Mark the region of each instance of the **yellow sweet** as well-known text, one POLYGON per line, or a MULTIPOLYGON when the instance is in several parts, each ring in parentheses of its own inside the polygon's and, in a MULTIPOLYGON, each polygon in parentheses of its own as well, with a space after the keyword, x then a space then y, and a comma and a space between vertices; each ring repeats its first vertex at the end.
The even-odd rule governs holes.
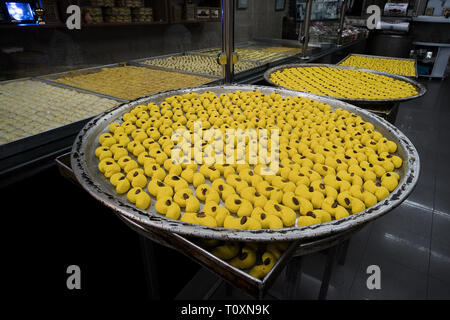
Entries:
POLYGON ((181 215, 181 210, 177 203, 172 203, 172 205, 171 205, 167 208, 166 217, 172 219, 177 220, 179 219, 181 215))
POLYGON ((130 171, 139 167, 138 163, 134 160, 128 160, 130 161, 126 162, 125 166, 122 168, 124 172, 128 173, 130 171))
POLYGON ((300 227, 308 226, 310 225, 317 224, 321 223, 321 219, 317 217, 311 212, 310 211, 309 215, 302 216, 298 218, 297 225, 300 227))
POLYGON ((150 206, 151 199, 149 195, 145 192, 143 191, 136 195, 136 201, 135 203, 138 208, 145 210, 150 206))
POLYGON ((218 204, 220 203, 221 198, 219 193, 213 189, 209 189, 209 190, 206 196, 205 201, 206 202, 214 202, 218 204))
POLYGON ((253 187, 249 186, 241 190, 240 194, 242 198, 247 200, 251 202, 253 202, 253 200, 255 196, 256 189, 253 187))
POLYGON ((114 174, 120 172, 121 168, 120 167, 116 162, 112 161, 107 161, 104 166, 103 168, 105 177, 108 178, 109 178, 114 174))
POLYGON ((284 226, 289 227, 294 225, 295 223, 296 218, 296 214, 294 210, 290 208, 285 206, 281 206, 281 210, 282 208, 280 215, 284 226))
POLYGON ((223 260, 227 260, 231 259, 236 256, 239 252, 239 244, 236 242, 228 242, 223 245, 218 246, 211 251, 212 254, 223 260))
POLYGON ((263 208, 268 200, 265 196, 256 191, 254 194, 253 203, 254 207, 258 207, 263 208))
POLYGON ((380 201, 384 199, 388 196, 389 196, 389 191, 386 187, 379 185, 377 185, 377 188, 375 192, 375 196, 377 197, 378 201, 380 201))
POLYGON ((200 184, 196 189, 195 193, 198 199, 202 200, 200 201, 205 201, 208 193, 211 188, 209 185, 205 184, 200 184))
POLYGON ((396 172, 389 173, 391 172, 387 172, 386 174, 382 176, 381 181, 381 185, 386 188, 389 192, 391 192, 397 187, 398 183, 398 178, 399 180, 398 174, 394 173, 396 172))
POLYGON ((126 177, 123 173, 119 172, 114 174, 110 177, 110 182, 113 186, 117 186, 117 183, 121 180, 125 179, 126 177))
MULTIPOLYGON (((317 190, 316 191, 312 185, 308 187, 302 184, 300 184, 295 190, 295 194, 302 198, 306 199, 307 200, 311 203, 314 208, 320 208, 323 201, 324 197, 323 193, 317 190)), ((309 210, 307 210, 311 208, 307 208, 306 211, 310 211, 313 209, 309 210)), ((296 199, 300 201, 301 203, 301 199, 296 199)), ((301 212, 304 211, 301 208, 301 212)))
POLYGON ((144 174, 140 173, 136 174, 138 172, 135 172, 131 181, 131 185, 134 187, 139 187, 144 188, 147 184, 147 179, 144 174))
POLYGON ((258 279, 261 279, 265 277, 273 267, 276 261, 276 259, 273 254, 269 252, 265 252, 262 256, 262 264, 258 265, 255 265, 249 272, 250 275, 258 279))
POLYGON ((188 212, 198 212, 200 208, 200 204, 199 200, 195 197, 192 196, 185 200, 185 210, 188 212))
POLYGON ((172 188, 160 180, 158 179, 154 179, 152 178, 149 182, 147 187, 150 194, 155 197, 158 198, 164 196, 172 197, 173 193, 174 193, 172 188))
POLYGON ((251 217, 259 221, 260 222, 263 229, 279 229, 283 228, 283 223, 281 219, 277 216, 273 215, 270 215, 266 213, 260 208, 258 208, 262 211, 258 212, 254 210, 251 215, 251 217))
MULTIPOLYGON (((181 166, 182 165, 174 164, 174 166, 173 164, 169 170, 169 174, 174 175, 182 175, 180 174, 184 171, 183 170, 181 166)), ((190 179, 191 177, 188 175, 187 177, 190 179)), ((192 182, 190 182, 188 181, 190 183, 192 182)), ((186 179, 185 180, 187 181, 186 179)))
POLYGON ((300 207, 300 202, 296 195, 292 192, 287 192, 283 195, 282 199, 282 203, 290 208, 294 210, 298 210, 300 207))
POLYGON ((225 201, 225 207, 232 213, 237 213, 239 209, 243 202, 243 199, 239 196, 236 194, 231 194, 225 201))
POLYGON ((193 194, 192 190, 188 188, 184 188, 186 189, 182 189, 175 192, 173 199, 180 207, 186 207, 186 202, 193 194))
POLYGON ((198 224, 211 227, 217 227, 217 223, 215 219, 212 217, 208 215, 203 212, 195 213, 187 212, 182 215, 180 219, 181 221, 196 224, 198 224))
POLYGON ((189 186, 187 182, 179 176, 175 175, 170 175, 169 173, 164 179, 164 181, 165 183, 173 188, 175 192, 182 189, 188 188, 188 186, 189 186))
POLYGON ((211 201, 212 202, 205 202, 205 205, 204 205, 202 210, 207 214, 214 217, 216 219, 218 227, 223 227, 223 224, 226 217, 230 214, 228 210, 224 207, 220 206, 216 203, 211 201))
MULTIPOLYGON (((110 151, 110 148, 108 147, 100 146, 95 149, 95 155, 99 158, 101 153, 108 151, 110 151)), ((112 151, 110 154, 110 157, 112 157, 112 151)), ((100 159, 98 160, 103 160, 101 159, 100 159)))
POLYGON ((316 218, 320 219, 321 223, 323 223, 328 222, 332 220, 331 214, 328 212, 324 210, 318 209, 316 209, 311 212, 315 215, 316 218))
MULTIPOLYGON (((106 147, 99 147, 104 151, 99 152, 98 156, 99 160, 102 160, 106 158, 109 158, 113 157, 113 154, 111 150, 110 150, 106 147)), ((114 160, 119 160, 115 158, 114 158, 114 160)))
POLYGON ((161 197, 156 201, 155 206, 155 208, 157 212, 165 215, 166 214, 169 207, 174 203, 171 197, 161 197))
POLYGON ((251 202, 245 199, 242 199, 242 202, 239 207, 236 213, 238 217, 249 216, 250 216, 253 210, 253 206, 252 206, 251 202))
POLYGON ((116 192, 119 194, 123 194, 127 192, 130 188, 130 184, 129 180, 122 177, 123 178, 119 179, 116 185, 116 192))
POLYGON ((224 226, 225 228, 244 229, 260 229, 262 228, 261 223, 257 220, 250 217, 244 216, 241 218, 236 218, 230 215, 224 218, 224 226))
MULTIPOLYGON (((189 183, 192 184, 194 179, 194 171, 189 169, 186 169, 182 171, 181 174, 179 173, 181 177, 189 183)), ((174 174, 172 171, 169 171, 169 173, 174 174)))
POLYGON ((240 269, 247 269, 251 267, 255 264, 256 260, 256 253, 254 249, 248 246, 244 246, 241 250, 239 254, 229 261, 230 265, 240 269))
POLYGON ((144 170, 145 174, 147 177, 151 177, 153 179, 163 180, 165 178, 166 174, 166 173, 163 168, 159 167, 161 166, 156 163, 153 163, 149 161, 144 163, 144 170))
POLYGON ((196 172, 193 175, 192 179, 192 183, 195 188, 197 188, 200 184, 204 184, 205 180, 205 178, 202 173, 196 172))
MULTIPOLYGON (((125 168, 125 167, 128 163, 129 162, 132 160, 130 156, 124 156, 120 158, 117 162, 122 169, 125 168)), ((101 168, 100 171, 102 171, 101 168)))
POLYGON ((142 192, 143 192, 143 189, 141 188, 131 188, 127 193, 127 198, 131 203, 135 203, 136 201, 136 196, 142 192))
MULTIPOLYGON (((268 50, 257 48, 248 48, 238 48, 234 51, 239 55, 240 59, 244 60, 264 62, 270 62, 281 59, 289 57, 289 54, 285 52, 280 52, 272 50, 268 50)), ((215 57, 222 51, 219 49, 210 49, 206 50, 200 51, 201 54, 204 54, 215 57)), ((292 50, 297 48, 289 48, 292 50)))

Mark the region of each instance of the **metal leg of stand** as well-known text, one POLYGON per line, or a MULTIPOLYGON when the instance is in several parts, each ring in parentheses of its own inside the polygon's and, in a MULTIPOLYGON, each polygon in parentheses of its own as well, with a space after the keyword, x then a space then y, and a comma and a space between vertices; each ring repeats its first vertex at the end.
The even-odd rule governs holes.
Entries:
POLYGON ((388 115, 387 118, 388 122, 395 125, 396 118, 398 113, 399 105, 399 103, 395 103, 388 115))
POLYGON ((338 263, 341 265, 344 265, 345 263, 347 253, 350 241, 350 239, 348 239, 346 240, 340 244, 340 250, 338 259, 338 263))
POLYGON ((142 256, 146 273, 146 278, 149 298, 152 300, 158 300, 161 298, 160 295, 159 284, 157 274, 157 270, 154 257, 155 255, 154 245, 152 241, 142 236, 139 236, 141 246, 142 256))
POLYGON ((286 281, 285 291, 285 295, 286 299, 294 299, 297 297, 298 289, 300 285, 301 281, 301 276, 302 256, 298 257, 294 257, 289 263, 286 267, 286 276, 285 283, 286 281))
POLYGON ((321 285, 318 299, 321 300, 325 300, 327 295, 328 290, 332 272, 333 269, 336 256, 339 245, 334 246, 328 249, 327 259, 322 279, 322 283, 321 285))

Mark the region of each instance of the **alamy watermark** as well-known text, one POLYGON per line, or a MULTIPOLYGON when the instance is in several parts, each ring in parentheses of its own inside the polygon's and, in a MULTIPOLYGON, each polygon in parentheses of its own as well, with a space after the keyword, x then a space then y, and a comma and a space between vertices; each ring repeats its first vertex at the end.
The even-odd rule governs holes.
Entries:
POLYGON ((81 289, 81 270, 79 266, 77 265, 71 265, 67 267, 66 272, 66 273, 70 275, 68 276, 66 281, 66 285, 69 290, 80 289, 81 289))
POLYGON ((71 5, 67 7, 66 12, 69 15, 66 21, 66 25, 69 30, 71 30, 75 29, 80 30, 81 28, 81 10, 79 6, 77 5, 71 5))
POLYGON ((270 138, 267 129, 249 129, 245 130, 239 129, 226 129, 224 138, 221 130, 213 128, 211 129, 203 129, 201 121, 194 121, 193 138, 190 131, 186 129, 178 129, 174 131, 171 138, 176 144, 171 153, 172 162, 176 164, 191 164, 193 159, 195 164, 252 164, 250 165, 262 164, 267 166, 261 172, 262 175, 272 175, 276 174, 279 168, 279 129, 270 129, 270 138), (270 144, 270 155, 269 152, 269 142, 270 144), (225 153, 223 149, 225 143, 225 153))
POLYGON ((367 279, 366 281, 366 285, 369 290, 380 289, 381 289, 381 270, 379 266, 377 265, 371 265, 367 267, 366 273, 370 275, 367 279))
POLYGON ((379 6, 375 5, 371 5, 367 7, 366 12, 367 13, 371 15, 367 18, 366 25, 369 30, 378 29, 382 28, 381 27, 381 10, 379 6))

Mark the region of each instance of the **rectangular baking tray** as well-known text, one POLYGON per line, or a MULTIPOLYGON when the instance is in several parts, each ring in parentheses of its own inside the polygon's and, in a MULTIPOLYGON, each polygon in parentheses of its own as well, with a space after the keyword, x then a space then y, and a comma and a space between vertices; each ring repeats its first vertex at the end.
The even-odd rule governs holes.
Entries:
MULTIPOLYGON (((248 41, 237 43, 234 48, 247 48, 251 47, 263 49, 268 47, 277 46, 284 46, 298 48, 302 46, 300 42, 295 40, 278 39, 266 38, 255 38, 255 39, 248 41)), ((251 60, 247 59, 249 61, 260 63, 266 68, 270 68, 276 66, 284 64, 293 63, 297 62, 301 55, 301 53, 283 53, 287 57, 269 62, 264 62, 255 60, 251 60)), ((310 56, 320 51, 320 47, 313 45, 308 45, 308 52, 310 56)), ((209 55, 204 52, 205 51, 221 49, 216 47, 214 48, 209 48, 190 51, 190 53, 198 54, 202 55, 204 54, 209 55)), ((241 76, 241 74, 238 75, 238 80, 251 75, 255 74, 255 72, 251 73, 253 74, 248 74, 241 76)))
MULTIPOLYGON (((245 42, 238 43, 235 45, 235 49, 243 49, 247 48, 262 49, 266 48, 272 45, 267 43, 265 44, 260 43, 255 41, 247 41, 245 42)), ((189 54, 203 55, 210 56, 215 56, 211 53, 207 53, 210 51, 214 51, 221 50, 221 48, 215 47, 211 48, 199 49, 198 50, 192 51, 188 51, 189 54)), ((269 62, 262 61, 250 59, 245 59, 245 61, 248 61, 265 65, 276 62, 281 61, 287 58, 291 58, 297 54, 287 53, 281 53, 281 54, 286 56, 286 58, 281 59, 269 62)))
MULTIPOLYGON (((69 147, 76 135, 83 126, 95 116, 92 116, 75 122, 51 129, 13 141, 6 143, 0 145, 0 176, 14 169, 21 167, 46 154, 69 147), (71 140, 66 143, 67 139, 71 140)), ((63 88, 77 91, 82 93, 91 94, 114 100, 120 103, 129 101, 123 99, 101 95, 74 87, 64 85, 56 84, 36 78, 28 77, 0 82, 0 84, 10 83, 29 80, 34 81, 41 82, 63 88)))
MULTIPOLYGON (((417 64, 417 60, 415 59, 406 58, 402 58, 383 56, 371 55, 359 54, 351 53, 347 55, 347 56, 337 63, 335 64, 339 65, 343 64, 342 63, 352 56, 358 56, 371 58, 375 58, 388 59, 397 60, 414 61, 415 76, 408 76, 399 74, 391 73, 390 74, 398 75, 411 78, 418 78, 417 64)), ((389 72, 384 72, 387 73, 389 72)))
POLYGON ((124 66, 130 65, 126 62, 117 63, 111 64, 92 67, 74 70, 69 71, 38 76, 36 79, 53 85, 62 87, 75 89, 81 92, 88 93, 107 98, 114 99, 118 101, 124 102, 128 102, 129 100, 122 98, 109 95, 102 93, 73 86, 57 82, 56 79, 67 76, 68 77, 76 75, 79 75, 87 73, 94 73, 104 68, 111 68, 124 66))
MULTIPOLYGON (((219 76, 215 76, 206 74, 194 73, 195 72, 183 71, 174 69, 170 69, 162 67, 146 65, 138 62, 130 61, 129 64, 130 65, 147 68, 148 69, 159 70, 168 72, 172 72, 181 74, 192 75, 203 77, 212 79, 211 80, 211 81, 203 83, 204 84, 198 85, 201 86, 212 85, 221 84, 222 80, 219 76)), ((178 89, 182 89, 184 88, 180 88, 178 89)), ((153 94, 155 93, 151 93, 149 94, 153 94)))
MULTIPOLYGON (((125 66, 132 66, 141 67, 149 69, 166 71, 175 72, 183 74, 194 74, 192 73, 184 72, 176 70, 168 70, 163 68, 159 68, 138 63, 134 61, 128 62, 123 62, 82 69, 66 72, 52 74, 38 77, 38 79, 51 83, 55 85, 62 85, 66 87, 75 88, 82 90, 88 93, 96 94, 104 97, 108 97, 121 100, 126 103, 128 100, 121 98, 108 95, 94 91, 83 89, 74 86, 63 84, 53 81, 62 76, 70 76, 96 72, 104 68, 111 68, 125 66)), ((207 77, 212 79, 211 81, 203 84, 204 85, 218 84, 219 77, 212 77, 210 76, 197 74, 198 76, 202 76, 207 77)))
POLYGON ((185 74, 195 75, 199 76, 206 77, 217 80, 221 78, 220 76, 203 73, 194 72, 183 70, 179 70, 177 69, 158 66, 144 64, 146 63, 142 63, 149 60, 162 59, 181 56, 189 55, 191 54, 186 53, 176 53, 174 54, 170 54, 151 57, 138 59, 130 61, 129 63, 133 65, 135 65, 143 67, 148 67, 152 69, 160 70, 164 71, 175 72, 185 74))
MULTIPOLYGON (((182 73, 191 74, 206 77, 210 77, 216 79, 222 79, 221 76, 185 71, 169 68, 147 65, 142 62, 149 60, 160 59, 179 56, 190 55, 206 56, 211 57, 211 55, 200 54, 191 52, 191 53, 185 52, 187 53, 182 53, 165 55, 153 57, 134 60, 129 62, 132 63, 137 64, 140 66, 148 67, 165 71, 177 72, 182 73)), ((242 60, 256 64, 258 66, 243 71, 238 73, 235 73, 235 77, 242 78, 252 74, 265 71, 266 68, 263 63, 255 61, 247 60, 242 60)), ((216 82, 212 83, 207 84, 216 84, 216 82)))

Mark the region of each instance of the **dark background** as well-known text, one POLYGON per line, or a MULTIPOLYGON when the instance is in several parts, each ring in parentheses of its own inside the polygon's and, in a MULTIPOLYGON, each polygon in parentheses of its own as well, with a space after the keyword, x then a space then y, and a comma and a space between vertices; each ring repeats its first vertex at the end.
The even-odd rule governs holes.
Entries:
MULTIPOLYGON (((69 302, 76 298, 84 302, 127 300, 127 301, 144 302, 149 300, 149 293, 138 234, 130 229, 110 210, 105 208, 85 191, 71 183, 60 175, 56 167, 51 167, 30 178, 0 190, 4 207, 2 211, 3 256, 2 264, 5 271, 2 290, 16 301, 25 299, 29 302, 49 301, 60 302, 69 302), (78 265, 81 270, 81 290, 68 290, 66 286, 67 275, 66 270, 69 265, 78 265)), ((165 279, 159 283, 161 299, 170 301, 192 277, 198 269, 198 265, 185 256, 173 250, 155 244, 155 260, 159 279, 165 279)))

